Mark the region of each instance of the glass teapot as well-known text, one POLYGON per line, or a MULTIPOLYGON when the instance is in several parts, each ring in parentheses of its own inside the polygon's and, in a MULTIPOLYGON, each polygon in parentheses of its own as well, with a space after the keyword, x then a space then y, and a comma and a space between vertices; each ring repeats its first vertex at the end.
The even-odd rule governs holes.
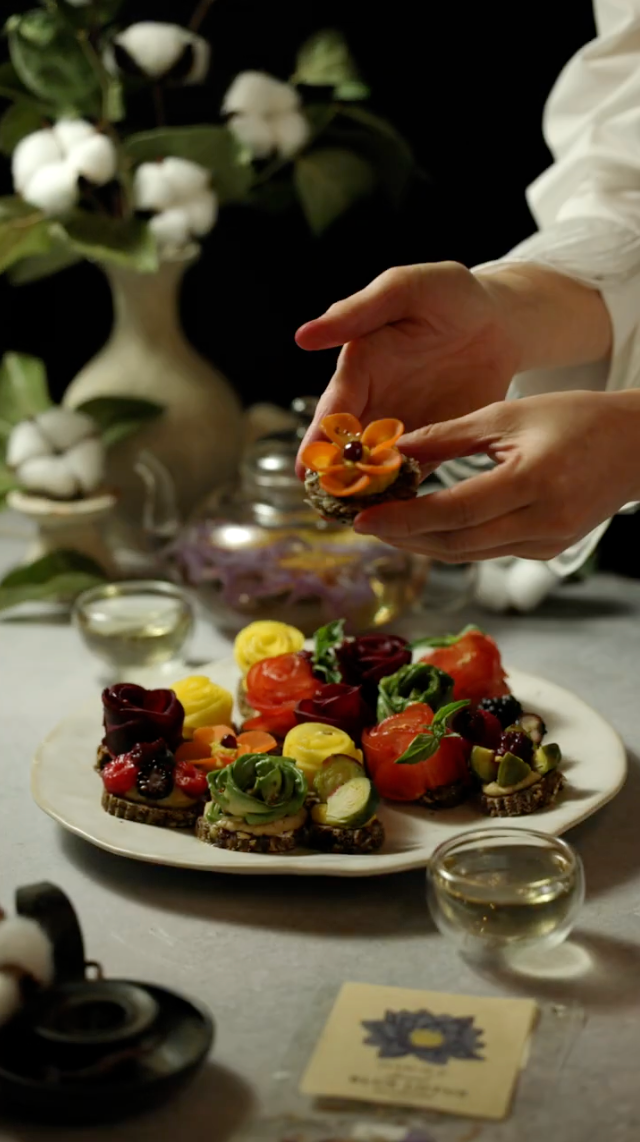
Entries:
POLYGON ((309 635, 326 622, 345 616, 348 631, 363 631, 388 623, 402 614, 422 592, 428 571, 426 561, 319 518, 305 500, 304 488, 294 471, 297 450, 314 413, 317 400, 306 397, 293 401, 291 429, 266 435, 249 444, 242 459, 238 486, 213 494, 170 547, 171 567, 184 583, 196 589, 203 602, 211 609, 219 627, 231 633, 255 619, 275 619, 292 624, 309 635))

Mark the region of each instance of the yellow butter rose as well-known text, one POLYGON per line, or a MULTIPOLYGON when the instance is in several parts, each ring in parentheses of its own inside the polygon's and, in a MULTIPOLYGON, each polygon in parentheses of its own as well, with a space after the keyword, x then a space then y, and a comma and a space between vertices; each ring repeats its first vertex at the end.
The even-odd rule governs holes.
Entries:
POLYGON ((234 657, 244 677, 254 664, 268 658, 300 651, 303 647, 305 639, 302 632, 282 622, 265 620, 252 622, 237 635, 234 645, 234 657))
POLYGON ((213 725, 229 724, 232 718, 233 700, 231 693, 204 676, 191 676, 174 684, 171 688, 183 706, 185 713, 183 733, 185 738, 191 738, 197 728, 213 725))
POLYGON ((362 751, 357 748, 352 740, 343 730, 321 723, 304 723, 296 726, 287 734, 283 747, 283 756, 294 760, 303 771, 311 787, 320 767, 325 759, 335 754, 340 754, 352 757, 362 765, 363 759, 362 751))

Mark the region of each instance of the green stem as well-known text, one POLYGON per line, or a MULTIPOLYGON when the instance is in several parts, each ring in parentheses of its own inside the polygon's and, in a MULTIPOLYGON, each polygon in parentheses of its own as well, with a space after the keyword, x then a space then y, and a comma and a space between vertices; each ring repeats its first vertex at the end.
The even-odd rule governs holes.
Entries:
POLYGON ((111 124, 109 117, 109 101, 111 78, 98 52, 95 48, 86 32, 81 30, 77 35, 82 49, 87 59, 95 72, 100 87, 102 100, 100 127, 110 138, 116 150, 118 159, 118 177, 123 190, 123 208, 122 213, 124 218, 131 218, 134 212, 133 199, 133 190, 131 176, 131 163, 121 144, 120 137, 111 124))

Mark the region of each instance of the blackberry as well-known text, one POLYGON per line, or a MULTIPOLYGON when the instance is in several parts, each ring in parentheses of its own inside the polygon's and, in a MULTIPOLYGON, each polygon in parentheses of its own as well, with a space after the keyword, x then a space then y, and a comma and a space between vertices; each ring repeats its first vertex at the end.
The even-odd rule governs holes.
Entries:
POLYGON ((145 767, 139 772, 136 782, 136 786, 140 795, 149 800, 161 800, 169 796, 173 792, 174 782, 174 768, 162 764, 157 763, 145 767))
POLYGON ((496 757, 498 758, 508 753, 510 753, 527 763, 531 763, 533 756, 533 743, 529 737, 524 731, 516 729, 512 729, 502 734, 499 745, 496 751, 496 757))
POLYGON ((491 712, 483 709, 474 710, 468 707, 460 710, 452 717, 450 724, 451 730, 467 741, 485 748, 494 749, 498 746, 500 740, 502 727, 499 722, 491 712))
POLYGON ((522 706, 513 695, 505 695, 503 696, 491 697, 483 699, 479 702, 479 708, 486 710, 494 715, 500 722, 503 729, 518 721, 522 713, 522 706))
POLYGON ((163 768, 170 769, 174 766, 175 762, 174 756, 162 738, 153 742, 136 744, 128 755, 133 762, 138 765, 141 770, 147 771, 157 765, 163 768))

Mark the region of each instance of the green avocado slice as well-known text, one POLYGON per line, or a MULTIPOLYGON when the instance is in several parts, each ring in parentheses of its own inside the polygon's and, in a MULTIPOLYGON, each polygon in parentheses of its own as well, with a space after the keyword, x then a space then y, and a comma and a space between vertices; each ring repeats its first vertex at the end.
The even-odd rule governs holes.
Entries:
POLYGON ((521 759, 513 754, 507 753, 501 758, 498 770, 497 779, 498 785, 504 788, 516 785, 525 780, 531 775, 531 767, 521 759))
POLYGON ((562 758, 561 749, 556 743, 550 743, 540 747, 535 751, 533 761, 533 767, 539 774, 543 775, 559 767, 562 758))
POLYGON ((484 784, 488 784, 496 780, 498 766, 494 751, 477 745, 472 748, 470 760, 472 770, 482 782, 484 784))

